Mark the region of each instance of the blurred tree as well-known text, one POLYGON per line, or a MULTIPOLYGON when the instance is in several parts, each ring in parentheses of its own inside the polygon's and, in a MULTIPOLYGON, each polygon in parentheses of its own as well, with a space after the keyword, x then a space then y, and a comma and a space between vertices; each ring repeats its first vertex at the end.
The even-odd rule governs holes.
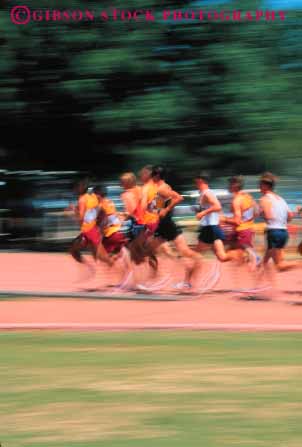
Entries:
MULTIPOLYGON (((288 158, 299 156, 298 149, 301 134, 300 115, 301 41, 297 21, 246 22, 152 21, 129 22, 125 21, 36 22, 23 26, 14 26, 9 19, 9 10, 16 2, 11 0, 0 16, 1 37, 0 42, 0 145, 8 149, 7 166, 70 169, 90 169, 109 178, 124 169, 136 169, 147 162, 165 163, 180 171, 183 178, 192 176, 192 169, 207 168, 218 174, 232 172, 253 173, 265 168, 280 169, 284 164, 284 150, 288 158)), ((202 2, 148 0, 130 0, 126 8, 148 9, 159 13, 164 9, 204 9, 202 2)), ((102 2, 78 0, 73 2, 72 9, 111 10, 112 2, 108 0, 102 2)), ((224 9, 254 10, 261 7, 260 1, 243 0, 226 3, 224 9)), ((70 1, 48 0, 47 8, 70 9, 70 1)), ((39 0, 32 0, 31 8, 42 9, 39 0)), ((115 0, 113 7, 125 9, 122 0, 115 0)), ((292 19, 298 20, 299 13, 291 12, 292 19)))

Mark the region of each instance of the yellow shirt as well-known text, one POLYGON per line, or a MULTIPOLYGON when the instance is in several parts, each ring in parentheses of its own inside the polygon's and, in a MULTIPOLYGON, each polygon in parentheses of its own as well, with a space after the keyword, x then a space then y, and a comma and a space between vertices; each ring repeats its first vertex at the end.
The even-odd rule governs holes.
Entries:
POLYGON ((116 215, 117 212, 114 203, 110 200, 105 198, 101 201, 100 206, 103 210, 106 216, 104 221, 104 225, 102 226, 102 230, 105 237, 109 237, 113 234, 120 230, 121 226, 119 219, 116 215))
POLYGON ((156 211, 156 206, 155 202, 158 188, 156 184, 152 181, 149 182, 143 186, 143 190, 144 194, 147 190, 147 210, 143 211, 142 222, 144 225, 155 223, 158 221, 158 215, 156 211))
POLYGON ((254 225, 254 201, 251 195, 249 194, 243 193, 245 194, 241 194, 241 204, 242 222, 236 229, 236 231, 240 231, 248 229, 252 229, 254 225))
POLYGON ((85 204, 85 208, 86 208, 83 220, 81 227, 81 232, 87 232, 91 230, 96 224, 96 220, 98 207, 99 202, 97 197, 93 192, 92 194, 86 193, 79 198, 79 204, 83 202, 84 200, 85 204))

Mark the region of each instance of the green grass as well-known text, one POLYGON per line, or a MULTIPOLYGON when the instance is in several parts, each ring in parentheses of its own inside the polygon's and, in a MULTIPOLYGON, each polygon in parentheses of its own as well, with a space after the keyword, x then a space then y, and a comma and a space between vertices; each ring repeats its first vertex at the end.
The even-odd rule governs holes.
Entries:
POLYGON ((201 447, 222 447, 227 446, 250 447, 301 447, 302 437, 302 356, 301 352, 302 334, 268 334, 189 332, 85 333, 36 333, 0 333, 0 441, 3 447, 143 447, 201 447))

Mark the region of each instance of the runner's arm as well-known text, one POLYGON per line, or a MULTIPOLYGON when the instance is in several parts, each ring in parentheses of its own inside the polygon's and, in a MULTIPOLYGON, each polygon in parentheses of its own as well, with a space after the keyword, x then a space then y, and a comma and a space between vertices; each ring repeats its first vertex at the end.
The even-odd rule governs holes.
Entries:
POLYGON ((78 221, 78 206, 73 203, 70 203, 68 207, 64 209, 64 215, 69 217, 69 216, 78 221))
POLYGON ((220 212, 222 208, 220 203, 218 199, 212 194, 210 192, 206 192, 208 193, 205 193, 204 197, 207 201, 210 206, 210 207, 196 214, 196 218, 199 220, 200 220, 208 214, 210 214, 214 212, 220 212))
POLYGON ((141 208, 143 212, 147 210, 148 206, 148 192, 147 185, 144 185, 141 190, 142 191, 141 204, 141 208))
POLYGON ((290 210, 288 206, 288 210, 287 221, 289 222, 294 218, 295 214, 295 213, 290 210))
POLYGON ((261 213, 260 207, 256 201, 254 199, 253 203, 254 211, 254 218, 259 217, 261 213))
POLYGON ((104 209, 103 207, 99 205, 98 208, 97 216, 96 218, 96 222, 100 230, 102 230, 102 226, 106 218, 106 214, 104 209))
POLYGON ((242 218, 242 213, 240 203, 240 199, 238 198, 234 198, 232 206, 233 210, 233 217, 229 217, 223 216, 222 221, 222 222, 237 226, 241 224, 242 218))
POLYGON ((269 220, 273 218, 272 207, 272 206, 271 202, 264 197, 263 196, 260 200, 259 205, 260 203, 260 211, 263 216, 265 220, 269 220))
POLYGON ((81 223, 83 222, 86 210, 86 202, 84 198, 80 198, 78 202, 78 217, 81 223))

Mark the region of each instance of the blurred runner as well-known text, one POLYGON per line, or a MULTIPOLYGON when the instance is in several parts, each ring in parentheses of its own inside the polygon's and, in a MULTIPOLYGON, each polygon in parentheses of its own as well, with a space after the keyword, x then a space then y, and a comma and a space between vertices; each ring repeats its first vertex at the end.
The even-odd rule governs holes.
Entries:
POLYGON ((125 191, 121 194, 121 198, 123 202, 125 211, 125 218, 130 217, 134 219, 138 224, 142 224, 142 217, 143 215, 141 206, 141 202, 142 192, 141 187, 137 185, 137 182, 135 174, 131 172, 125 172, 120 178, 121 185, 125 191))
MULTIPOLYGON (((140 179, 142 183, 142 197, 141 201, 142 215, 142 221, 147 226, 148 234, 153 235, 159 223, 159 218, 158 211, 156 206, 157 186, 152 178, 152 165, 147 165, 141 169, 140 173, 140 179)), ((177 256, 170 247, 169 242, 165 242, 160 245, 159 250, 161 252, 170 258, 175 258, 177 256)))
POLYGON ((101 187, 97 187, 93 189, 98 199, 98 206, 97 223, 101 233, 103 236, 102 243, 104 247, 108 254, 119 253, 126 243, 127 239, 121 231, 122 224, 117 212, 114 202, 106 197, 105 191, 101 187))
POLYGON ((125 191, 121 195, 125 210, 124 219, 130 223, 130 241, 127 246, 130 252, 131 258, 136 264, 140 264, 147 258, 152 269, 156 272, 158 263, 154 251, 150 245, 146 243, 147 239, 151 235, 154 230, 154 227, 150 220, 145 219, 145 214, 141 206, 142 198, 142 188, 138 186, 135 174, 131 172, 126 172, 120 177, 121 185, 125 191))
MULTIPOLYGON (((299 204, 296 208, 296 211, 295 216, 297 216, 301 217, 302 215, 302 208, 299 204)), ((298 244, 297 248, 297 252, 301 255, 299 256, 302 256, 302 241, 298 244)))
POLYGON ((81 230, 80 234, 73 242, 70 251, 71 254, 76 261, 83 263, 83 259, 81 255, 81 250, 85 248, 90 247, 92 251, 94 258, 104 261, 109 265, 113 265, 113 262, 108 255, 102 243, 102 237, 99 229, 97 225, 97 217, 99 210, 99 200, 97 196, 93 191, 93 188, 89 187, 89 182, 87 178, 79 182, 77 188, 78 196, 78 203, 74 210, 75 214, 79 221, 81 226, 81 230))
POLYGON ((140 179, 142 183, 141 192, 141 210, 142 214, 141 217, 142 221, 147 227, 149 231, 153 234, 157 227, 159 222, 159 217, 157 212, 156 203, 156 198, 158 187, 154 182, 152 178, 152 165, 147 165, 141 169, 140 173, 140 179))
POLYGON ((271 258, 279 271, 285 271, 299 266, 296 262, 288 262, 284 260, 284 249, 288 241, 289 236, 287 227, 288 223, 292 218, 293 214, 290 210, 285 200, 274 192, 276 182, 276 178, 271 172, 266 172, 261 176, 259 184, 262 195, 260 202, 260 206, 262 214, 267 225, 266 235, 267 241, 267 246, 263 261, 264 266, 266 266, 271 258))
POLYGON ((112 258, 114 262, 120 259, 122 264, 120 266, 123 273, 122 281, 114 286, 118 288, 123 288, 126 284, 127 280, 126 279, 131 268, 131 264, 128 250, 127 249, 128 239, 126 234, 122 230, 122 223, 115 206, 114 202, 106 197, 106 193, 104 189, 100 187, 93 188, 99 200, 99 209, 97 217, 97 224, 103 237, 102 239, 102 243, 107 253, 112 258))
POLYGON ((220 202, 209 186, 209 178, 207 174, 202 173, 195 178, 196 185, 200 192, 200 198, 199 202, 200 210, 196 215, 196 217, 200 222, 200 226, 198 240, 197 251, 203 252, 211 247, 219 261, 226 262, 234 259, 238 259, 238 254, 233 252, 226 253, 224 245, 225 236, 219 224, 220 216, 219 214, 222 209, 220 202))
POLYGON ((177 284, 176 287, 180 289, 189 289, 192 287, 191 282, 192 277, 200 266, 201 256, 197 253, 189 248, 180 228, 175 223, 172 218, 172 213, 175 206, 183 200, 183 197, 171 188, 172 187, 165 182, 165 169, 160 166, 154 166, 151 175, 153 183, 156 185, 157 191, 155 200, 159 218, 159 222, 153 238, 150 242, 152 247, 156 250, 163 244, 168 241, 173 243, 177 251, 187 262, 184 281, 177 284))
POLYGON ((239 250, 240 254, 246 252, 248 255, 251 270, 255 270, 256 267, 260 260, 255 251, 253 246, 254 234, 254 219, 257 214, 257 207, 256 203, 251 195, 243 191, 244 181, 242 176, 234 176, 229 179, 229 190, 233 195, 231 206, 232 217, 221 216, 219 221, 231 225, 233 229, 228 241, 231 243, 231 249, 239 250))

